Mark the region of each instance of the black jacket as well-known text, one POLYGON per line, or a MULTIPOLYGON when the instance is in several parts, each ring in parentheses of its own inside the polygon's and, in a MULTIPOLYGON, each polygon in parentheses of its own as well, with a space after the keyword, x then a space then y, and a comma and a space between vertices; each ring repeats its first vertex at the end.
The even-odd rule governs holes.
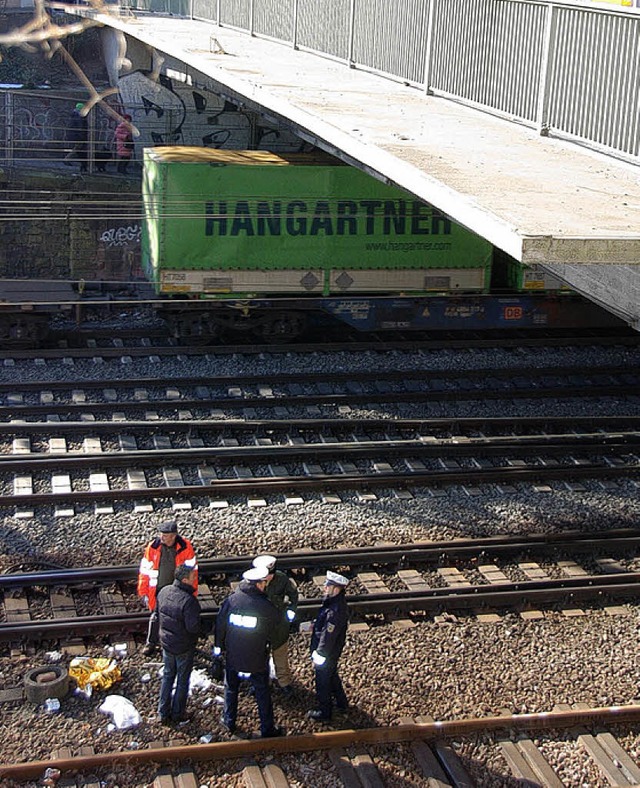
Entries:
POLYGON ((310 649, 317 652, 332 662, 337 662, 345 644, 349 615, 345 594, 342 592, 332 597, 325 598, 313 626, 310 649))
POLYGON ((66 136, 67 141, 72 142, 86 142, 88 138, 88 121, 86 117, 82 116, 78 110, 73 110, 70 118, 66 136))
POLYGON ((163 587, 158 594, 157 607, 159 618, 159 637, 162 648, 173 654, 182 654, 195 648, 198 637, 201 633, 200 605, 194 593, 194 589, 191 585, 175 580, 172 585, 163 587))
POLYGON ((244 580, 235 592, 226 598, 217 616, 215 641, 225 654, 228 668, 239 672, 256 673, 265 672, 268 668, 269 646, 274 629, 277 625, 280 615, 277 609, 255 585, 244 580))
POLYGON ((286 615, 287 608, 296 611, 299 598, 299 594, 295 582, 280 570, 276 570, 266 589, 266 596, 279 611, 279 620, 277 626, 272 635, 271 646, 274 650, 286 643, 289 637, 290 629, 290 622, 286 615))

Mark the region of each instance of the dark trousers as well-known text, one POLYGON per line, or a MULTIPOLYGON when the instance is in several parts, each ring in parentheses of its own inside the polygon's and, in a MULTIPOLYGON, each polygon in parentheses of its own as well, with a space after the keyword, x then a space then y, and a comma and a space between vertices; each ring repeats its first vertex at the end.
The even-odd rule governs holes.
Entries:
POLYGON ((125 174, 130 160, 129 158, 120 158, 117 165, 117 171, 121 174, 125 174))
POLYGON ((328 660, 324 665, 315 667, 315 680, 317 704, 317 708, 322 712, 325 717, 330 718, 332 713, 333 698, 335 698, 336 704, 339 709, 347 709, 348 705, 348 700, 338 673, 338 667, 337 662, 332 662, 328 660))
POLYGON ((148 626, 147 639, 147 644, 157 646, 159 642, 159 619, 157 610, 157 606, 151 613, 148 626))
POLYGON ((235 728, 236 723, 238 700, 238 693, 240 685, 243 680, 249 681, 255 691, 255 698, 257 703, 260 720, 260 731, 262 736, 270 736, 275 728, 272 703, 269 686, 269 670, 265 665, 265 672, 253 673, 247 678, 243 675, 239 676, 237 672, 227 664, 225 668, 225 692, 223 716, 224 723, 231 729, 235 728))
POLYGON ((185 711, 188 696, 189 682, 194 660, 194 649, 178 655, 172 654, 163 648, 163 672, 158 709, 159 715, 163 718, 171 718, 175 721, 179 721, 185 711), (175 692, 173 690, 175 682, 175 692))

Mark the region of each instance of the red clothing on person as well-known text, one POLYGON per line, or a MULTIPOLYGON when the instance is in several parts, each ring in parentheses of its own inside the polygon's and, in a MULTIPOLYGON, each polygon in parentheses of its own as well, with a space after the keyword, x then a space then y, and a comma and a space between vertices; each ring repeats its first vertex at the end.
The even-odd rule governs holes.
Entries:
POLYGON ((118 157, 121 158, 130 159, 133 154, 134 146, 132 134, 132 127, 130 121, 125 119, 119 123, 115 130, 114 136, 116 144, 116 152, 118 157))
MULTIPOLYGON (((140 565, 138 579, 138 595, 148 597, 148 606, 151 611, 155 610, 158 579, 158 573, 162 548, 162 540, 158 537, 149 543, 146 547, 140 565)), ((184 564, 197 571, 197 563, 194 550, 189 540, 178 534, 175 544, 176 553, 175 558, 176 567, 184 564)), ((197 574, 194 587, 197 593, 197 574)))

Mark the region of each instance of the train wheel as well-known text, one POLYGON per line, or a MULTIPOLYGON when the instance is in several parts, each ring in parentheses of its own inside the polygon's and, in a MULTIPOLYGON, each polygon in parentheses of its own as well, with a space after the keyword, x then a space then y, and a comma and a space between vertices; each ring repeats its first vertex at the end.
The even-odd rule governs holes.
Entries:
POLYGON ((219 325, 211 320, 211 316, 206 313, 198 313, 190 314, 182 313, 171 318, 171 329, 173 336, 179 340, 182 344, 199 345, 206 345, 214 342, 220 339, 221 330, 219 325))
POLYGON ((48 318, 44 317, 26 317, 14 315, 5 315, 0 318, 0 340, 8 346, 25 347, 36 347, 47 337, 48 331, 48 318))
POLYGON ((266 342, 277 343, 284 343, 292 341, 302 335, 306 327, 306 319, 303 314, 293 312, 291 313, 278 313, 269 317, 257 327, 256 333, 266 342))

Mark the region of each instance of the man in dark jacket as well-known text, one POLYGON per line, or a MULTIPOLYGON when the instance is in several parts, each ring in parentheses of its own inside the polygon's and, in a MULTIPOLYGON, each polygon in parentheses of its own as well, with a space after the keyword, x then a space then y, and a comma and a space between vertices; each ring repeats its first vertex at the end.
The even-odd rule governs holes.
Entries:
POLYGON ((71 144, 71 149, 65 157, 64 162, 69 165, 72 159, 77 158, 80 162, 80 172, 87 172, 88 156, 88 122, 87 117, 83 113, 84 106, 82 102, 78 102, 71 114, 66 132, 66 141, 71 144))
POLYGON ((183 564, 176 567, 174 584, 162 588, 158 594, 157 603, 159 622, 159 637, 163 652, 163 672, 158 709, 162 724, 178 723, 186 720, 185 712, 197 638, 201 633, 200 605, 195 595, 196 569, 183 564), (176 686, 172 697, 174 682, 176 686))
POLYGON ((330 721, 332 714, 333 697, 339 710, 348 709, 348 701, 338 671, 338 661, 345 643, 349 616, 345 593, 349 581, 346 577, 328 570, 324 586, 324 594, 322 606, 314 623, 311 640, 311 655, 315 671, 315 677, 317 708, 307 713, 307 717, 315 721, 330 721))
POLYGON ((229 732, 234 733, 236 725, 239 685, 244 680, 248 680, 254 689, 260 720, 260 730, 262 737, 282 736, 282 730, 275 726, 269 686, 269 646, 271 635, 279 620, 278 612, 265 595, 268 572, 263 566, 244 571, 243 580, 234 593, 226 598, 217 616, 214 654, 225 654, 225 695, 222 722, 229 732))
POLYGON ((267 580, 266 596, 278 610, 280 615, 278 623, 271 636, 271 654, 278 683, 282 692, 288 696, 294 694, 292 685, 293 679, 289 665, 288 652, 288 642, 291 624, 295 619, 299 596, 295 582, 282 571, 275 569, 276 557, 269 555, 260 555, 253 560, 253 567, 265 567, 269 573, 267 580))

